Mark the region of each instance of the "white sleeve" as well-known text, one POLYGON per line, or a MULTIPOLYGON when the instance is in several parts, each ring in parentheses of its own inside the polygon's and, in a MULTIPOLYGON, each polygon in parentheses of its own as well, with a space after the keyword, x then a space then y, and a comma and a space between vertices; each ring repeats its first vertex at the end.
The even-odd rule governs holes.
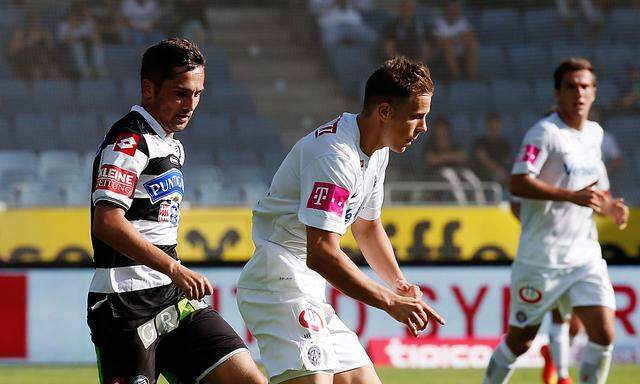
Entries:
POLYGON ((543 128, 539 126, 528 131, 524 138, 517 156, 512 170, 512 174, 532 174, 537 176, 545 163, 550 151, 549 138, 548 132, 543 128))
POLYGON ((596 185, 596 189, 600 190, 601 191, 609 191, 610 189, 610 184, 606 167, 603 162, 600 162, 600 173, 597 184, 596 185))
POLYGON ((370 221, 378 219, 381 215, 382 208, 384 197, 384 183, 388 161, 388 154, 377 176, 372 194, 369 198, 363 205, 358 215, 361 218, 370 221))
POLYGON ((356 183, 357 174, 351 159, 334 155, 319 157, 313 161, 302 170, 300 177, 300 204, 298 212, 298 219, 305 225, 337 233, 341 235, 345 233, 346 229, 345 215, 347 202, 356 183))
POLYGON ((127 132, 123 132, 116 137, 113 143, 107 145, 100 151, 98 169, 92 192, 93 205, 100 201, 107 201, 118 205, 126 210, 130 208, 135 191, 137 182, 148 161, 148 154, 144 135, 127 132))

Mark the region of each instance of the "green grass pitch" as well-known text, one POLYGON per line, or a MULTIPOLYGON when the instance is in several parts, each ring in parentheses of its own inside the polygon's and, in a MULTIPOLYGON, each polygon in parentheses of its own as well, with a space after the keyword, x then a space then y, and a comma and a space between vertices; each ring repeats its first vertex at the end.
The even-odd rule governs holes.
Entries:
MULTIPOLYGON (((96 368, 92 366, 19 366, 0 365, 0 384, 82 384, 98 382, 96 368)), ((421 384, 425 383, 442 384, 481 384, 483 370, 474 369, 463 370, 457 369, 440 369, 432 370, 379 368, 378 371, 384 384, 421 384)), ((614 365, 611 370, 608 382, 616 384, 636 384, 640 375, 640 365, 614 365)), ((539 369, 519 369, 513 376, 511 383, 518 384, 541 384, 539 369)), ((572 369, 572 377, 576 379, 576 372, 572 369)), ((158 383, 167 384, 162 378, 158 383)))

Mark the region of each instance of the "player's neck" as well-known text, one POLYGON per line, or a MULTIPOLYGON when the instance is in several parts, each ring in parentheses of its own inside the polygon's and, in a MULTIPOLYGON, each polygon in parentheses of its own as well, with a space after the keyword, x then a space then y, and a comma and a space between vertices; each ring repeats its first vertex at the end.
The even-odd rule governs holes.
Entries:
POLYGON ((360 148, 367 156, 371 156, 375 151, 382 148, 383 146, 381 142, 381 130, 376 129, 375 122, 364 114, 362 113, 357 115, 356 121, 360 134, 360 148))
POLYGON ((167 138, 168 137, 173 137, 173 132, 165 128, 165 127, 155 111, 149 104, 142 101, 140 105, 144 108, 151 117, 158 123, 165 133, 167 138))
POLYGON ((568 126, 577 130, 582 130, 583 126, 587 119, 586 116, 577 115, 573 115, 566 113, 561 109, 557 109, 557 113, 561 120, 568 126))

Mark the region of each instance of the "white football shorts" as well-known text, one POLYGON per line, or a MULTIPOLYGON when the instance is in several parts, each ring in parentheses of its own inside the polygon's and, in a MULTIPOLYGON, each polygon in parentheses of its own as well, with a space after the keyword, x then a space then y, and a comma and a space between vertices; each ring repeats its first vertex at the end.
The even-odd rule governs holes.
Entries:
POLYGON ((333 374, 373 364, 355 334, 340 320, 331 306, 321 299, 305 295, 295 296, 288 293, 286 298, 280 293, 239 288, 237 292, 237 301, 240 312, 249 330, 257 340, 262 361, 270 378, 270 383, 278 383, 298 377, 319 373, 333 374))
POLYGON ((561 269, 553 268, 545 268, 514 262, 512 266, 511 277, 511 298, 509 324, 516 327, 523 327, 540 324, 546 313, 557 306, 563 316, 570 314, 573 307, 588 306, 603 306, 616 310, 614 291, 608 275, 606 260, 600 259, 582 266, 561 269))

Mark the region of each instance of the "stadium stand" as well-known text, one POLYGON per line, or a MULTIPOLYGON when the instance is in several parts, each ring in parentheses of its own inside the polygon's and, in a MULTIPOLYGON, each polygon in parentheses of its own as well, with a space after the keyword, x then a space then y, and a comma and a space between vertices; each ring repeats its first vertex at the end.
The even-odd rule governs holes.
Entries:
MULTIPOLYGON (((306 132, 344 110, 354 111, 359 105, 368 73, 382 61, 378 45, 348 42, 324 48, 317 23, 305 0, 273 5, 243 2, 240 9, 227 5, 209 5, 206 16, 210 22, 205 40, 199 43, 207 59, 207 88, 189 129, 181 137, 188 150, 190 171, 196 169, 194 195, 186 199, 196 204, 252 204, 259 191, 263 190, 290 144, 306 132)), ((442 58, 436 53, 429 64, 435 72, 437 93, 431 109, 452 119, 463 147, 468 148, 474 137, 484 130, 484 115, 499 109, 504 121, 504 137, 516 148, 525 130, 554 105, 551 72, 558 61, 574 54, 592 59, 599 76, 597 105, 603 112, 604 126, 622 142, 631 176, 637 177, 639 160, 633 149, 638 118, 634 110, 618 111, 614 103, 628 86, 625 82, 627 67, 638 59, 639 10, 627 1, 604 10, 601 30, 587 35, 577 24, 565 27, 557 10, 545 1, 528 1, 521 4, 474 2, 465 3, 464 15, 473 26, 480 44, 477 79, 445 82, 442 58)), ((0 142, 0 199, 11 204, 47 204, 46 196, 39 193, 39 183, 55 180, 59 164, 77 164, 75 174, 86 175, 93 152, 107 129, 139 98, 138 72, 143 45, 110 41, 103 45, 109 77, 77 81, 58 74, 31 82, 16 79, 4 53, 0 57, 0 133, 12 139, 0 142), (11 169, 18 160, 20 172, 11 169)), ((27 7, 38 7, 38 2, 4 3, 0 18, 0 47, 5 53, 12 31, 24 23, 27 7)), ((380 34, 398 9, 394 1, 377 0, 359 10, 366 25, 380 34)), ((43 2, 39 9, 44 23, 52 33, 65 13, 67 3, 43 2)), ((415 14, 430 33, 441 9, 426 2, 419 2, 415 14)), ((48 201, 52 204, 86 204, 82 188, 60 191, 60 197, 48 201)), ((414 160, 394 158, 391 173, 405 180, 414 176, 414 160)), ((624 196, 633 203, 640 200, 631 180, 623 182, 624 196)))

